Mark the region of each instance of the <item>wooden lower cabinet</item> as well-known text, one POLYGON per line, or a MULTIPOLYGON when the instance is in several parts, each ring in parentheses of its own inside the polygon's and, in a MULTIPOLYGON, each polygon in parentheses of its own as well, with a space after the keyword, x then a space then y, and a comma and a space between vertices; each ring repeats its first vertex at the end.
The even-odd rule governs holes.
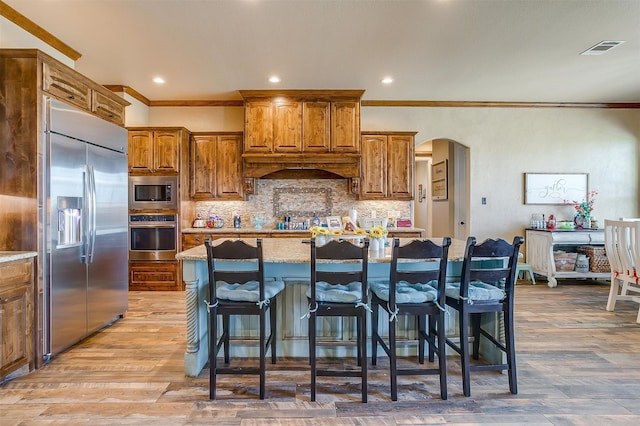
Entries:
POLYGON ((31 371, 34 367, 34 331, 33 308, 34 268, 33 259, 21 259, 12 261, 0 263, 0 382, 10 374, 27 365, 31 371))
POLYGON ((159 290, 168 291, 179 291, 184 289, 181 277, 180 265, 178 261, 165 262, 155 261, 149 261, 145 262, 129 262, 129 291, 159 290))

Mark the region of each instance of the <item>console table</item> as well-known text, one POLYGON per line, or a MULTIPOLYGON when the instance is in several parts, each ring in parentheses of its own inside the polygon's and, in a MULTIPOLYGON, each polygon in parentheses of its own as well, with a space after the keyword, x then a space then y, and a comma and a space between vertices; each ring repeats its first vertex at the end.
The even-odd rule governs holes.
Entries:
POLYGON ((527 263, 532 266, 534 273, 547 277, 549 287, 557 287, 557 278, 577 278, 610 279, 610 272, 587 272, 565 271, 557 271, 554 256, 554 251, 565 248, 569 251, 574 251, 577 246, 591 245, 598 246, 604 246, 604 229, 582 230, 559 230, 527 229, 525 241, 526 243, 526 255, 527 263))

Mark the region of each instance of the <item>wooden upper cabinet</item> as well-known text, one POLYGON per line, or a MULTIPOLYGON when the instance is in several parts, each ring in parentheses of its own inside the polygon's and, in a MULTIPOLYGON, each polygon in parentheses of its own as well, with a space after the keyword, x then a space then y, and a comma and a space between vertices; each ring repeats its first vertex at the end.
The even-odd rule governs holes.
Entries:
POLYGON ((274 152, 301 152, 301 114, 302 108, 300 102, 288 100, 278 100, 273 103, 274 118, 273 123, 273 138, 274 152))
POLYGON ((158 172, 175 172, 179 171, 179 166, 180 138, 178 132, 174 131, 154 131, 154 170, 158 172))
POLYGON ((211 135, 192 135, 190 146, 190 197, 194 199, 210 199, 214 198, 216 193, 215 180, 215 163, 216 137, 211 135))
POLYGON ((122 126, 124 125, 125 119, 124 115, 125 111, 124 107, 110 98, 99 92, 94 91, 93 94, 92 111, 97 115, 106 120, 122 126))
POLYGON ((237 135, 219 135, 217 140, 216 159, 216 196, 220 199, 243 199, 242 160, 242 134, 237 135))
POLYGON ((400 200, 408 200, 413 199, 413 194, 414 144, 414 135, 390 135, 387 140, 387 194, 389 198, 400 200))
POLYGON ((74 105, 86 110, 91 110, 92 99, 90 86, 84 82, 80 80, 73 74, 50 64, 44 62, 43 67, 43 90, 74 105))
POLYGON ((151 131, 130 131, 128 135, 128 155, 129 171, 150 171, 153 167, 153 135, 151 131))
POLYGON ((415 132, 363 132, 361 140, 362 145, 361 180, 360 199, 382 199, 409 200, 413 199, 414 141, 415 132))
POLYGON ((366 199, 382 199, 386 197, 387 193, 387 181, 386 177, 387 161, 386 154, 387 136, 383 135, 363 135, 361 148, 362 150, 361 171, 362 175, 361 184, 361 198, 366 199))
POLYGON ((66 68, 60 64, 49 62, 42 62, 42 90, 55 97, 96 115, 101 118, 114 123, 120 126, 124 126, 125 118, 125 106, 129 103, 106 88, 95 83, 71 69, 66 68))
POLYGON ((360 150, 360 99, 364 91, 358 90, 289 90, 279 91, 244 90, 240 91, 245 101, 245 132, 244 153, 266 153, 270 154, 283 153, 329 153, 333 152, 358 154, 360 150))
POLYGON ((360 106, 359 102, 342 101, 333 101, 331 104, 331 150, 338 152, 351 152, 355 153, 360 152, 360 106))
POLYGON ((273 106, 271 100, 259 100, 255 101, 245 101, 245 131, 244 152, 256 152, 269 153, 273 152, 273 140, 274 136, 273 131, 274 123, 273 119, 274 115, 273 110, 273 106))
POLYGON ((219 133, 193 134, 191 138, 190 177, 190 198, 198 200, 243 200, 242 157, 242 133, 233 133, 219 133))
POLYGON ((129 172, 134 174, 138 173, 143 174, 161 174, 174 175, 179 173, 181 146, 184 130, 178 129, 149 129, 147 130, 139 129, 129 131, 129 172))
POLYGON ((306 101, 302 103, 302 150, 305 152, 330 152, 331 127, 330 102, 318 101, 306 101))

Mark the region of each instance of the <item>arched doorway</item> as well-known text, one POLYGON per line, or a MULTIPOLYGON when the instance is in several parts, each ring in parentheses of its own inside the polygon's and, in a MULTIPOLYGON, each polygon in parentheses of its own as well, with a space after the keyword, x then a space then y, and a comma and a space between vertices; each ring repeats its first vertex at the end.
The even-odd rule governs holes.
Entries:
POLYGON ((426 230, 425 236, 438 237, 450 236, 454 238, 464 240, 470 233, 469 195, 470 191, 469 171, 470 163, 470 151, 468 147, 455 141, 444 138, 439 138, 423 142, 416 146, 415 167, 415 185, 414 220, 415 226, 426 230), (431 174, 434 164, 437 175, 431 174))

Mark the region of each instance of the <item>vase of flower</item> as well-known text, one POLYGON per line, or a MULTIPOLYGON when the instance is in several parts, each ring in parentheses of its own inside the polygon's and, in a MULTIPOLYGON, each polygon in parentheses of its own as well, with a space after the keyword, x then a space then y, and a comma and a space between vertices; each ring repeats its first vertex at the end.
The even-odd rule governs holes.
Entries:
POLYGON ((575 211, 575 215, 574 219, 575 227, 579 229, 591 229, 591 213, 594 208, 595 196, 597 195, 597 191, 589 191, 585 199, 579 202, 577 201, 565 201, 565 204, 572 205, 575 211))
POLYGON ((373 239, 370 239, 370 244, 369 249, 372 253, 373 252, 377 253, 379 249, 379 239, 375 238, 371 238, 373 239))

